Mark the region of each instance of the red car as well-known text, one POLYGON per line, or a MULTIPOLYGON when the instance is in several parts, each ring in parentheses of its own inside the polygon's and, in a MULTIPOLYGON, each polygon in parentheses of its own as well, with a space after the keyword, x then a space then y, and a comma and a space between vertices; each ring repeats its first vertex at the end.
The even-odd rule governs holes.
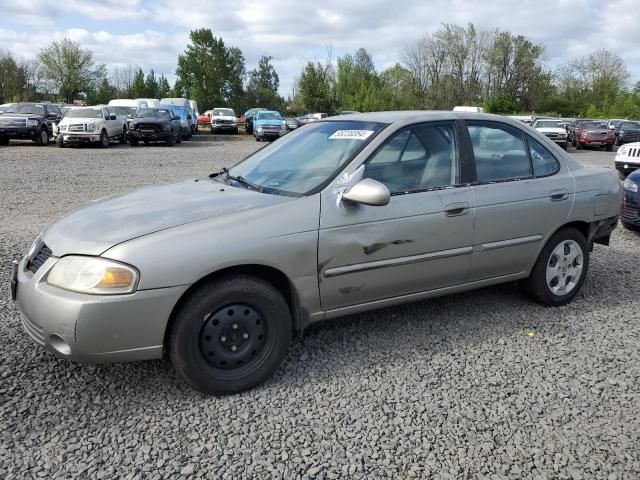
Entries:
POLYGON ((576 149, 579 150, 586 146, 594 146, 599 147, 604 146, 607 151, 612 151, 615 138, 614 132, 610 130, 605 122, 595 121, 587 121, 576 126, 575 134, 576 140, 576 149))
POLYGON ((212 110, 208 110, 199 116, 197 120, 198 126, 208 126, 211 122, 212 110))

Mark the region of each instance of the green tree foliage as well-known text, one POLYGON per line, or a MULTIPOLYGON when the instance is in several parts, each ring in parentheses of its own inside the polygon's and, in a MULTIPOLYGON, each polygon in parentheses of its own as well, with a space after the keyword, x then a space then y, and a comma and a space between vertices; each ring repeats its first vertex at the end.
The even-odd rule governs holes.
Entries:
POLYGON ((203 110, 219 106, 234 105, 242 95, 242 77, 244 73, 244 57, 239 49, 226 47, 222 38, 214 37, 211 29, 203 28, 190 32, 190 43, 184 53, 178 56, 177 79, 174 88, 174 92, 195 100, 203 110))
POLYGON ((144 86, 144 98, 160 98, 158 94, 159 86, 158 80, 156 79, 155 74, 152 68, 147 75, 145 79, 144 86))
POLYGON ((93 53, 89 50, 82 49, 80 44, 65 38, 61 42, 55 41, 41 50, 38 56, 46 77, 54 86, 63 100, 69 103, 73 102, 74 98, 81 92, 89 90, 100 79, 106 76, 106 67, 102 64, 96 65, 93 59, 93 53))
POLYGON ((131 91, 131 96, 134 98, 145 98, 145 87, 146 89, 145 80, 145 76, 142 68, 138 68, 134 74, 132 86, 131 91))
POLYGON ((163 98, 168 98, 171 93, 171 88, 168 81, 164 75, 162 73, 158 81, 157 97, 151 97, 160 99, 163 98))
POLYGON ((24 82, 24 73, 17 62, 10 53, 0 53, 0 103, 3 103, 19 99, 24 82))
POLYGON ((301 105, 307 112, 322 112, 330 114, 336 112, 336 103, 334 95, 334 83, 333 72, 328 61, 324 66, 318 62, 308 62, 304 68, 298 82, 298 93, 301 105))
POLYGON ((116 98, 117 94, 117 88, 111 84, 107 77, 103 77, 99 83, 88 90, 87 89, 85 102, 86 101, 89 105, 106 104, 112 99, 116 98))
POLYGON ((282 109, 284 101, 280 96, 278 92, 279 84, 279 77, 274 67, 271 63, 273 57, 269 56, 262 56, 259 61, 255 69, 250 72, 246 93, 247 106, 252 107, 261 107, 279 110, 282 109))

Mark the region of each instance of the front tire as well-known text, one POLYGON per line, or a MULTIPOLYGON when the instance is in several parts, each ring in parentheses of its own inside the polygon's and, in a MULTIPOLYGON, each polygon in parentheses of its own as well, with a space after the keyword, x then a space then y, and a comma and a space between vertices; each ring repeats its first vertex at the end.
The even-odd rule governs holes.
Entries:
POLYGON ((56 143, 59 148, 63 148, 65 147, 63 137, 60 135, 59 134, 56 140, 56 143))
POLYGON ((120 144, 125 144, 127 140, 127 132, 126 127, 123 127, 122 133, 119 140, 120 142, 120 144))
POLYGON ((44 146, 48 144, 49 140, 48 130, 42 128, 35 140, 36 145, 40 146, 44 146))
POLYGON ((640 225, 637 225, 630 223, 622 221, 621 222, 622 224, 625 229, 635 232, 640 232, 640 225))
POLYGON ((133 138, 129 138, 129 142, 131 146, 138 146, 139 141, 137 139, 133 138))
POLYGON ((5 146, 9 144, 9 137, 4 136, 0 136, 0 145, 5 146))
POLYGON ((177 313, 169 338, 169 356, 178 374, 196 389, 208 394, 221 395, 241 392, 255 387, 263 382, 274 373, 286 355, 291 339, 292 322, 288 305, 280 293, 270 284, 259 278, 247 275, 229 275, 216 281, 203 284, 190 295, 177 313))
POLYGON ((109 137, 106 131, 104 130, 102 130, 100 136, 100 145, 102 148, 106 148, 109 147, 110 143, 109 137))
POLYGON ((587 274, 589 263, 589 253, 587 243, 583 234, 575 228, 566 227, 553 234, 541 252, 529 276, 523 284, 526 293, 535 301, 547 306, 559 306, 569 303, 580 290, 587 274))
POLYGON ((605 150, 608 152, 612 152, 613 150, 613 145, 609 144, 608 144, 605 146, 605 150))
POLYGON ((576 150, 581 150, 583 148, 581 143, 578 141, 576 141, 576 146, 575 144, 576 150))

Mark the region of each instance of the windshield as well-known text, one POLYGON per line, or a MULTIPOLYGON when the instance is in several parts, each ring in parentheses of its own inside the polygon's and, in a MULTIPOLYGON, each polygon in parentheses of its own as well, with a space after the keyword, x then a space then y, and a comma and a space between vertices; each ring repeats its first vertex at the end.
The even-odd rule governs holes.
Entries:
POLYGON ((256 117, 257 120, 282 120, 282 118, 280 114, 276 112, 259 112, 256 117))
POLYGON ((636 129, 638 128, 638 124, 633 122, 625 122, 620 124, 620 128, 621 130, 628 129, 636 129))
POLYGON ((562 128, 564 127, 563 123, 559 121, 554 121, 546 120, 544 121, 537 121, 535 125, 535 128, 562 128))
POLYGON ((235 118, 235 113, 232 109, 222 108, 220 109, 214 109, 212 115, 215 116, 234 116, 235 118))
POLYGON ((170 118, 170 112, 165 109, 139 109, 136 114, 135 118, 147 118, 151 117, 156 118, 166 119, 170 118))
POLYGON ((135 115, 137 108, 135 107, 115 106, 117 107, 111 107, 114 112, 119 115, 123 115, 126 116, 131 115, 135 115))
POLYGON ((597 122, 593 121, 595 122, 586 122, 582 124, 581 128, 583 129, 590 130, 602 129, 606 129, 608 128, 606 124, 601 122, 597 122))
POLYGON ((269 193, 298 196, 309 194, 332 179, 385 125, 380 123, 345 121, 333 121, 331 122, 318 122, 308 125, 285 136, 255 153, 229 171, 230 175, 240 177, 269 193))
POLYGON ((44 115, 45 111, 44 106, 40 105, 28 104, 16 104, 18 105, 13 105, 7 108, 6 113, 29 114, 40 115, 44 115))
POLYGON ((94 118, 99 119, 103 118, 101 109, 73 109, 68 111, 65 115, 66 118, 94 118))

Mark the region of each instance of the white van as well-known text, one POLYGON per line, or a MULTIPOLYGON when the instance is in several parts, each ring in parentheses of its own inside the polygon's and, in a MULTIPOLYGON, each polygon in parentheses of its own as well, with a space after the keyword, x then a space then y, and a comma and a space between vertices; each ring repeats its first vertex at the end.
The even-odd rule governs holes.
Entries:
POLYGON ((139 108, 141 107, 152 108, 156 108, 160 103, 161 102, 157 99, 151 98, 138 98, 133 101, 139 102, 139 108))
POLYGON ((467 112, 480 113, 484 113, 484 109, 482 107, 472 106, 455 106, 453 109, 454 112, 467 112))
POLYGON ((197 120, 199 116, 200 116, 198 107, 197 102, 193 100, 189 100, 189 105, 190 103, 192 113, 195 119, 197 120))

